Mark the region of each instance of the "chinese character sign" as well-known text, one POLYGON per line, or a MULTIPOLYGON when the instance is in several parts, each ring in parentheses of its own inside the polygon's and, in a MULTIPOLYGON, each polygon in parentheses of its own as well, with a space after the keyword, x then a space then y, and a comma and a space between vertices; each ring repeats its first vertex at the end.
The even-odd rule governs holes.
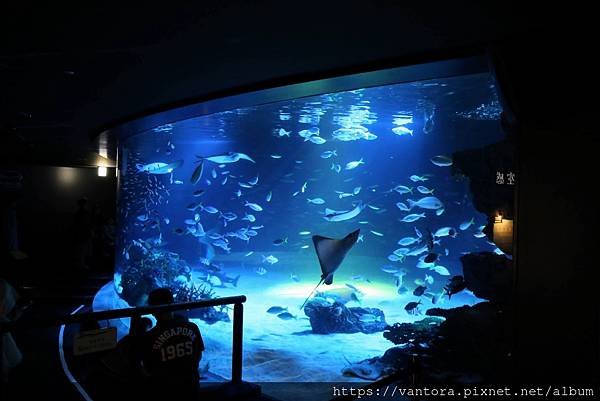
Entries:
POLYGON ((505 173, 506 172, 497 171, 496 173, 496 177, 495 181, 497 185, 505 185, 503 184, 511 185, 515 185, 516 179, 516 175, 514 172, 510 171, 505 173))
POLYGON ((504 184, 504 174, 501 172, 496 172, 496 184, 500 185, 504 184))
POLYGON ((507 175, 508 186, 509 185, 513 185, 515 184, 515 180, 516 176, 515 173, 511 172, 510 171, 507 175))

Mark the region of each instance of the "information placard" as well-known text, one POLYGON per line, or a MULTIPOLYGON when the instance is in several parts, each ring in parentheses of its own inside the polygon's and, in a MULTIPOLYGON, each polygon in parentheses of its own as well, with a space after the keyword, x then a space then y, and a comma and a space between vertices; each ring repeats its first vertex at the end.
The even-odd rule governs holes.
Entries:
POLYGON ((74 355, 78 356, 95 352, 109 350, 115 348, 117 343, 117 332, 115 327, 109 327, 109 328, 93 330, 83 331, 76 335, 74 341, 74 355))

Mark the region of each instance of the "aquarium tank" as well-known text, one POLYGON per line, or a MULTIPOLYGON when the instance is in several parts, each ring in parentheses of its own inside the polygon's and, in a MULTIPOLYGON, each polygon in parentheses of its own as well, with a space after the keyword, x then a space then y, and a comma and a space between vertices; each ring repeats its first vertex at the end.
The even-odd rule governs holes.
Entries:
MULTIPOLYGON (((370 381, 405 368, 410 355, 430 355, 450 345, 438 343, 453 336, 446 321, 465 318, 459 313, 495 311, 511 302, 509 295, 498 296, 498 277, 510 276, 512 255, 512 200, 515 178, 511 147, 500 121, 502 109, 494 77, 480 63, 471 69, 464 60, 388 70, 288 86, 214 100, 171 114, 167 112, 121 130, 118 135, 118 231, 114 282, 104 287, 95 299, 95 309, 145 305, 150 290, 168 286, 179 302, 244 294, 244 380, 261 382, 370 381), (511 222, 510 227, 496 230, 495 224, 511 222)), ((206 346, 202 363, 213 376, 227 379, 231 374, 232 311, 226 307, 205 309, 189 316, 200 327, 206 346)), ((437 371, 458 370, 456 361, 448 362, 441 356, 437 371)), ((481 365, 463 366, 471 377, 481 377, 481 365)), ((456 358, 465 353, 455 341, 456 358)))

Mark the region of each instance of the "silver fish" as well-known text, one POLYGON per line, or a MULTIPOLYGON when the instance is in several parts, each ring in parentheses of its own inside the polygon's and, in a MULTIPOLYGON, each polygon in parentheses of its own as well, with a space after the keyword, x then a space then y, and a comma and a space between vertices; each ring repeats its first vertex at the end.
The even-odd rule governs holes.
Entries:
POLYGON ((430 161, 435 165, 441 167, 445 167, 450 166, 454 163, 453 162, 452 158, 443 155, 439 155, 431 158, 430 161))
POLYGON ((312 198, 314 199, 307 198, 308 203, 319 205, 323 204, 326 202, 321 198, 312 198))
POLYGON ((462 230, 467 230, 470 226, 474 224, 474 218, 471 218, 471 220, 461 223, 459 227, 461 231, 462 230))
POLYGON ((347 163, 344 169, 346 170, 350 170, 354 169, 360 165, 365 163, 362 158, 360 160, 356 161, 352 161, 347 163))
POLYGON ((333 156, 337 156, 337 151, 335 150, 331 151, 326 151, 322 153, 321 153, 320 157, 324 159, 325 159, 329 158, 333 156))
POLYGON ((424 176, 412 175, 410 177, 411 181, 416 182, 420 181, 423 182, 428 180, 428 178, 424 176))
POLYGON ((360 214, 365 207, 362 202, 358 202, 355 208, 349 211, 337 211, 330 209, 325 209, 325 220, 330 221, 336 222, 348 220, 355 217, 360 214))
POLYGON ((425 218, 426 217, 424 213, 420 213, 422 214, 410 214, 401 219, 400 221, 405 222, 413 222, 421 218, 425 218))
POLYGON ((296 316, 295 316, 288 312, 284 312, 279 314, 278 313, 277 317, 283 320, 287 320, 296 319, 296 316))
POLYGON ((288 309, 287 307, 273 306, 274 307, 270 307, 267 311, 267 313, 274 314, 278 314, 287 311, 288 309))
POLYGON ((421 194, 432 194, 434 193, 434 189, 430 189, 424 186, 418 186, 417 189, 421 194))
POLYGON ((326 143, 326 140, 323 138, 319 136, 311 136, 308 140, 313 143, 320 145, 326 143))
POLYGON ((449 236, 453 238, 456 237, 457 233, 456 229, 452 227, 443 227, 439 229, 433 234, 435 238, 436 237, 440 237, 449 236))
POLYGON ((397 204, 396 202, 396 206, 401 210, 404 211, 408 211, 410 210, 407 205, 402 202, 398 202, 397 204))
POLYGON ((272 255, 270 255, 266 257, 263 254, 262 256, 262 261, 263 263, 266 262, 272 265, 278 262, 279 260, 278 258, 272 255))
POLYGON ((400 136, 404 135, 408 135, 412 136, 413 134, 413 130, 407 128, 402 126, 400 126, 393 128, 392 131, 395 134, 400 136))
POLYGON ((247 201, 245 201, 245 205, 244 206, 248 207, 253 210, 259 212, 263 210, 263 208, 259 205, 255 203, 251 203, 247 201))
POLYGON ((412 193, 412 187, 402 186, 404 185, 399 185, 395 187, 394 186, 393 190, 400 194, 412 193))
POLYGON ((170 174, 174 169, 179 167, 183 164, 183 160, 178 160, 172 163, 156 162, 144 165, 140 164, 136 165, 138 172, 146 172, 152 174, 170 174))
POLYGON ((398 245, 407 246, 409 246, 415 243, 416 243, 420 242, 420 238, 409 237, 405 237, 398 241, 398 245))
MULTIPOLYGON (((199 165, 195 168, 192 174, 191 179, 191 183, 194 185, 199 181, 202 176, 203 169, 203 165, 204 165, 203 161, 200 161, 199 165)), ((196 195, 194 196, 198 196, 200 195, 196 195)))
POLYGON ((256 219, 254 215, 250 214, 245 214, 245 215, 246 216, 241 219, 244 220, 251 222, 254 222, 256 219))
POLYGON ((444 207, 443 203, 436 197, 432 196, 428 196, 430 197, 425 197, 418 200, 419 201, 414 201, 410 199, 407 199, 408 204, 410 209, 417 207, 425 209, 436 210, 444 207))

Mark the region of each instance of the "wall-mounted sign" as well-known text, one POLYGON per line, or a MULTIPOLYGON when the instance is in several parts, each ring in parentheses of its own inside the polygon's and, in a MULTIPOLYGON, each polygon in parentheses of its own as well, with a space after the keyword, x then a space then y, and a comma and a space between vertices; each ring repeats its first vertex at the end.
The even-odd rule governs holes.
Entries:
POLYGON ((74 355, 78 356, 90 353, 108 350, 115 348, 117 344, 117 331, 115 327, 109 327, 109 328, 94 330, 82 331, 75 336, 74 343, 74 355))
POLYGON ((501 185, 515 185, 516 178, 516 174, 512 171, 506 172, 497 171, 496 174, 496 184, 501 185))
POLYGON ((501 218, 499 222, 495 221, 493 228, 493 241, 504 253, 512 254, 513 238, 513 220, 505 219, 501 218))

